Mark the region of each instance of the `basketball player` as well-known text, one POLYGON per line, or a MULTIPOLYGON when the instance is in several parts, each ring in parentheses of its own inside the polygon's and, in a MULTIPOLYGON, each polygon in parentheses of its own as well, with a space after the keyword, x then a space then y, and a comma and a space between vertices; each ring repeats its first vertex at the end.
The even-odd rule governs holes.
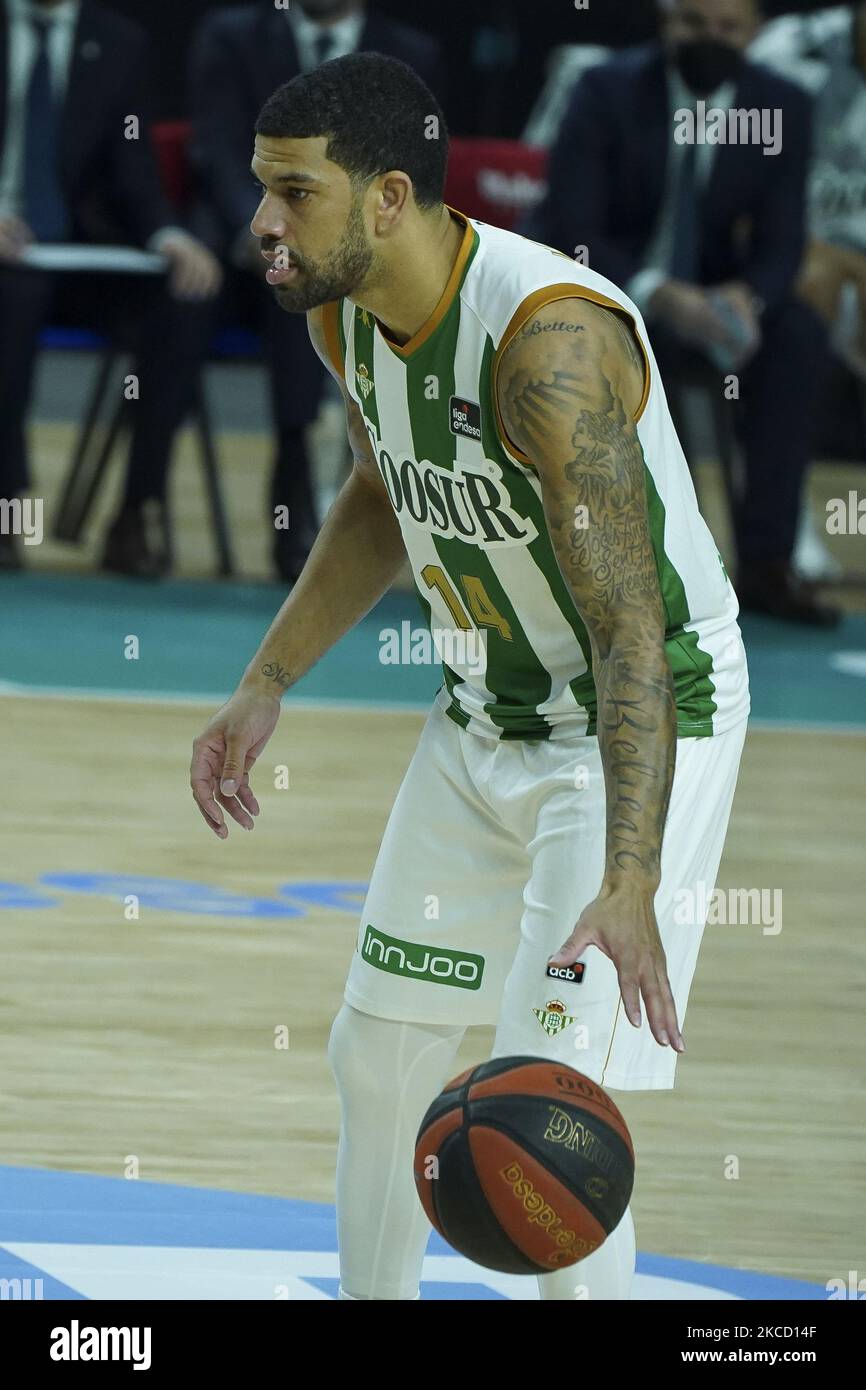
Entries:
MULTIPOLYGON (((641 315, 619 288, 559 252, 468 218, 442 204, 448 141, 436 99, 408 67, 366 52, 336 60, 278 89, 259 115, 252 168, 263 198, 253 221, 275 295, 287 312, 307 312, 312 341, 343 392, 355 467, 328 515, 305 569, 232 696, 195 742, 190 785, 213 833, 227 836, 226 815, 249 830, 259 810, 248 775, 275 728, 282 695, 378 602, 409 555, 421 604, 434 630, 451 636, 443 680, 389 820, 366 899, 342 1007, 329 1042, 342 1108, 337 1191, 342 1298, 416 1299, 428 1226, 413 1185, 413 1142, 424 1110, 449 1078, 467 1025, 497 1024, 493 1056, 529 1054, 570 1064, 608 1088, 635 1090, 672 1088, 684 1014, 705 921, 681 905, 706 903, 716 880, 750 705, 736 598, 700 513, 641 315)), ((627 1298, 634 1268, 634 1228, 629 1212, 601 1247, 577 1266, 538 1277, 543 1299, 627 1298)))

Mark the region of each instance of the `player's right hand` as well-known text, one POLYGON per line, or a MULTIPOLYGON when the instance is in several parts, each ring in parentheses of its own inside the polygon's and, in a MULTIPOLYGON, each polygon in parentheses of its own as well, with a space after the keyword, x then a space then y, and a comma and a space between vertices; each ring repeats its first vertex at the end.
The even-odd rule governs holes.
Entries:
POLYGON ((13 263, 19 261, 22 253, 33 241, 33 235, 28 225, 21 219, 15 216, 0 216, 0 262, 9 262, 13 263))
POLYGON ((198 302, 213 299, 222 286, 223 273, 219 262, 207 246, 189 234, 180 231, 173 235, 166 235, 159 244, 159 249, 169 262, 169 288, 172 296, 177 300, 198 302))
POLYGON ((206 823, 220 839, 229 836, 224 811, 243 828, 252 830, 260 809, 249 783, 249 772, 274 730, 280 711, 280 701, 269 694, 239 690, 214 716, 194 743, 190 772, 190 784, 194 799, 206 823))

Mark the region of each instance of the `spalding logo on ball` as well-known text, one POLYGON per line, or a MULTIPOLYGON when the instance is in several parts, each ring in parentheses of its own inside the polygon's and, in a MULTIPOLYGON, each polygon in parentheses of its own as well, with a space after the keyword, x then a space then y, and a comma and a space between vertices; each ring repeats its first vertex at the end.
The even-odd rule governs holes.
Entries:
POLYGON ((530 1057, 499 1058, 466 1071, 449 1083, 426 1112, 416 1143, 414 1177, 426 1215, 443 1237, 464 1256, 486 1267, 513 1274, 545 1273, 577 1263, 598 1248, 620 1221, 630 1200, 634 1178, 634 1151, 623 1116, 601 1087, 570 1067, 530 1057))

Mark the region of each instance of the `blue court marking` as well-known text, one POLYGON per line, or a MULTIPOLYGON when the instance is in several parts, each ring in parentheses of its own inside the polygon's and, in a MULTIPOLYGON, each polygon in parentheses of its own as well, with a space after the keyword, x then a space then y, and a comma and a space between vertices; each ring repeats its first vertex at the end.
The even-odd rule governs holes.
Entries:
POLYGON ((356 881, 303 881, 277 884, 274 897, 251 897, 231 893, 219 887, 187 880, 139 875, 102 874, 84 871, 41 874, 39 882, 60 893, 43 893, 38 887, 7 880, 0 881, 0 910, 46 910, 63 908, 63 894, 82 894, 100 897, 123 905, 127 897, 137 896, 139 906, 154 911, 174 912, 228 920, 232 925, 240 920, 287 919, 307 916, 312 909, 320 908, 357 918, 366 895, 367 885, 356 881))
MULTIPOLYGON (((59 325, 46 327, 40 335, 40 345, 43 350, 100 352, 111 346, 110 340, 100 334, 88 329, 59 325)), ((209 356, 220 357, 258 357, 262 349, 261 341, 257 334, 242 327, 226 327, 215 335, 209 346, 209 356)))
POLYGON ((644 1274, 682 1280, 723 1290, 745 1300, 827 1300, 827 1292, 824 1286, 750 1270, 745 1270, 651 1254, 639 1253, 637 1259, 637 1272, 644 1274))
POLYGON ((25 1298, 51 1300, 83 1300, 85 1295, 49 1275, 46 1271, 5 1249, 0 1244, 0 1279, 21 1281, 25 1298))
MULTIPOLYGON (((45 1299, 82 1296, 6 1249, 7 1245, 162 1247, 167 1250, 201 1249, 255 1251, 337 1252, 335 1211, 331 1205, 283 1198, 42 1169, 4 1166, 0 1167, 0 1278, 43 1278, 45 1299)), ((750 1271, 644 1253, 637 1254, 637 1273, 701 1285, 745 1299, 826 1300, 828 1292, 821 1285, 750 1271)), ((503 1296, 482 1282, 424 1281, 422 1297, 484 1299, 503 1296)), ((330 1296, 336 1296, 336 1280, 312 1271, 299 1277, 330 1296)), ((433 1231, 427 1254, 453 1256, 451 1248, 433 1231)))
MULTIPOLYGON (((453 1284, 422 1281, 421 1287, 422 1301, 454 1301, 455 1297, 464 1301, 497 1300, 508 1301, 505 1296, 483 1284, 453 1284)), ((326 1293, 333 1299, 337 1300, 339 1287, 339 1278, 332 1278, 305 1276, 305 1282, 326 1293)))

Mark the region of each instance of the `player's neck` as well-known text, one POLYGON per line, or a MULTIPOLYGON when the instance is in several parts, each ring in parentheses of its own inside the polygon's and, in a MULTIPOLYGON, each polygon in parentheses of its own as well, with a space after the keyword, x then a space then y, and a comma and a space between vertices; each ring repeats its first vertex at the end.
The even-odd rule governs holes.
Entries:
POLYGON ((433 315, 443 296, 464 240, 466 228, 443 207, 439 221, 406 244, 389 262, 386 272, 377 284, 353 301, 361 308, 373 314, 395 342, 403 345, 416 335, 433 315))

